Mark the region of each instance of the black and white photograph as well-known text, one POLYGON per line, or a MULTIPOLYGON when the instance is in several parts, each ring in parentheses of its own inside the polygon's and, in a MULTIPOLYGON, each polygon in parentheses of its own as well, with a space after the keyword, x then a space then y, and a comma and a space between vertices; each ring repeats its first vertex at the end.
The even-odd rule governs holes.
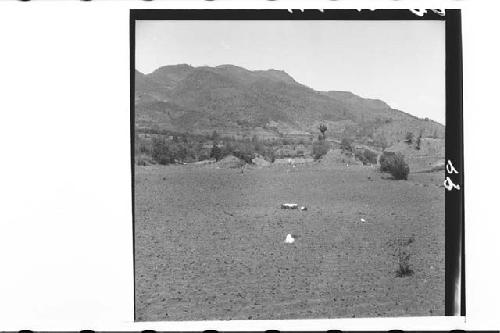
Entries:
POLYGON ((135 312, 135 321, 314 319, 423 316, 445 316, 445 194, 450 184, 445 181, 446 75, 445 20, 205 20, 137 19, 133 23, 133 108, 132 112, 135 312))

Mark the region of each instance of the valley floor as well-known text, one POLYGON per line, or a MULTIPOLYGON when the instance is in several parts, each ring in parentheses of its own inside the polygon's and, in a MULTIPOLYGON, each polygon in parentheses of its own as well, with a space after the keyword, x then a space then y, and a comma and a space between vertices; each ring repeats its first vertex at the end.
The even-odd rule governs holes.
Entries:
POLYGON ((444 315, 445 189, 439 186, 443 180, 443 173, 411 174, 407 182, 384 179, 387 175, 366 166, 323 165, 319 162, 295 167, 280 165, 265 168, 233 169, 218 169, 207 166, 163 166, 135 167, 135 273, 136 321, 177 320, 280 319, 444 315), (411 276, 397 277, 398 259, 396 255, 398 241, 405 243, 404 248, 410 254, 409 262, 414 272, 411 276), (281 203, 295 203, 308 207, 307 211, 279 209, 281 203), (288 233, 298 235, 294 244, 284 244, 288 233))

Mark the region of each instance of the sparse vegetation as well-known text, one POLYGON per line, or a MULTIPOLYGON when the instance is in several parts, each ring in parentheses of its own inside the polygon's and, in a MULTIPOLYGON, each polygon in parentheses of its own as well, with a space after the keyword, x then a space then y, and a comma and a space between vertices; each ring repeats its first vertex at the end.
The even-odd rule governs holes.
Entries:
POLYGON ((378 147, 382 149, 384 149, 388 147, 389 145, 387 141, 387 140, 384 135, 380 134, 379 134, 374 137, 374 142, 373 144, 378 147))
POLYGON ((410 262, 410 254, 408 251, 398 247, 397 252, 398 263, 398 267, 396 271, 396 276, 399 277, 404 277, 413 275, 413 270, 411 269, 410 262))
POLYGON ((395 273, 397 277, 405 277, 410 276, 414 274, 410 261, 411 255, 410 246, 415 240, 414 236, 409 237, 400 237, 391 240, 387 242, 387 246, 393 249, 393 255, 397 261, 397 267, 395 273))
POLYGON ((218 161, 229 155, 234 155, 250 163, 252 159, 259 155, 271 162, 275 162, 275 148, 282 142, 276 141, 260 141, 256 136, 237 140, 233 138, 225 138, 218 140, 210 140, 213 138, 220 138, 215 131, 211 135, 205 136, 186 134, 146 134, 136 135, 135 140, 135 155, 142 158, 136 158, 136 165, 143 165, 158 164, 165 165, 179 163, 202 161, 207 159, 214 158, 218 161), (149 162, 140 161, 145 158, 149 162))
POLYGON ((353 143, 352 139, 344 138, 342 138, 340 146, 343 151, 347 151, 352 152, 353 150, 353 143))
POLYGON ((317 141, 313 143, 313 152, 312 152, 314 160, 319 160, 322 156, 326 155, 329 149, 329 145, 326 141, 320 140, 322 141, 317 141))

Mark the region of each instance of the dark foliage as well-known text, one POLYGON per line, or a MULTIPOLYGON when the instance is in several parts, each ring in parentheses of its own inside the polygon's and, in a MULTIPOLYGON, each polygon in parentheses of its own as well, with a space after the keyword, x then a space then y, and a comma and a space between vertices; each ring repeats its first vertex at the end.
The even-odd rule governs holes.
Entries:
POLYGON ((217 161, 221 160, 223 156, 222 151, 216 144, 214 144, 211 150, 210 154, 210 158, 214 158, 217 161))
POLYGON ((399 180, 407 180, 409 172, 409 166, 406 162, 403 154, 399 153, 394 154, 396 155, 382 155, 380 159, 380 171, 384 172, 388 172, 392 175, 394 179, 399 180))
POLYGON ((322 141, 317 141, 313 143, 313 152, 312 150, 313 158, 316 160, 318 160, 328 152, 329 148, 329 144, 325 141, 321 140, 322 141))
POLYGON ((411 269, 410 262, 410 254, 406 251, 400 248, 399 247, 397 252, 398 262, 398 268, 396 271, 396 276, 399 277, 404 277, 413 275, 413 270, 411 269))
POLYGON ((353 140, 348 138, 342 138, 340 146, 343 151, 347 151, 352 152, 353 150, 353 140))
POLYGON ((377 153, 374 152, 368 149, 367 149, 360 150, 356 150, 355 155, 356 158, 364 164, 376 164, 377 162, 377 153))
POLYGON ((365 149, 363 153, 364 158, 370 163, 372 164, 376 164, 377 162, 377 160, 378 154, 370 150, 366 149, 365 149))
POLYGON ((318 129, 319 129, 322 135, 323 141, 325 138, 325 133, 327 130, 327 126, 324 124, 320 124, 318 129))
POLYGON ((392 157, 384 154, 382 154, 379 161, 380 163, 380 171, 383 172, 389 172, 390 168, 390 164, 391 162, 390 160, 391 158, 392 157))
POLYGON ((411 132, 407 132, 405 138, 405 140, 409 142, 410 144, 413 143, 414 138, 414 134, 411 132))
POLYGON ((166 165, 168 164, 175 163, 175 158, 173 152, 169 148, 167 140, 163 138, 158 138, 154 137, 152 141, 152 158, 158 163, 162 165, 166 165))

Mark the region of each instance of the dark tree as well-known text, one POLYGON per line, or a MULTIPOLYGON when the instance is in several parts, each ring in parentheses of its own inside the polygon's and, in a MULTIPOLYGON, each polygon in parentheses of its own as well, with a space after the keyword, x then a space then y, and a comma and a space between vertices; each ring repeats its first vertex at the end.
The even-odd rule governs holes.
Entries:
POLYGON ((421 129, 418 137, 416 143, 416 149, 419 150, 420 150, 421 146, 420 148, 421 144, 421 139, 423 135, 423 129, 421 129))
POLYGON ((214 144, 211 150, 210 154, 210 158, 215 158, 216 161, 219 161, 222 157, 223 153, 221 149, 214 143, 214 144))
POLYGON ((319 129, 322 134, 323 139, 325 139, 325 133, 327 130, 327 126, 323 124, 320 124, 319 127, 319 129))

